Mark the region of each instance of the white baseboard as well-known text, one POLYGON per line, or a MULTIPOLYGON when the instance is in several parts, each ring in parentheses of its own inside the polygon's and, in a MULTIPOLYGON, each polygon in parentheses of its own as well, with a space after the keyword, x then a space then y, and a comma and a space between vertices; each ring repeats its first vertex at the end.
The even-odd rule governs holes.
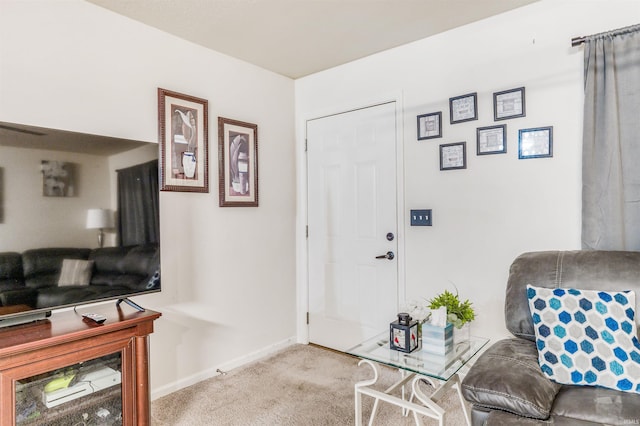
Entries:
POLYGON ((292 345, 296 342, 295 335, 289 338, 256 351, 202 371, 198 373, 180 379, 168 384, 151 390, 151 401, 197 383, 210 378, 220 375, 218 370, 226 372, 270 355, 280 350, 292 345))

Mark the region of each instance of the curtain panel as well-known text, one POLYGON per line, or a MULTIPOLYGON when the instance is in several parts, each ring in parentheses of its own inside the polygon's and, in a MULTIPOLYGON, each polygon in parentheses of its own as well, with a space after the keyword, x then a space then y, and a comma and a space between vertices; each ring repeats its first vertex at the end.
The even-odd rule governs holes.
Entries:
POLYGON ((159 243, 159 215, 158 160, 148 162, 117 171, 118 199, 118 233, 120 246, 126 246, 153 243, 159 243))
POLYGON ((640 24, 615 31, 586 37, 584 54, 585 88, 583 141, 582 240, 582 249, 625 250, 640 251, 640 24))

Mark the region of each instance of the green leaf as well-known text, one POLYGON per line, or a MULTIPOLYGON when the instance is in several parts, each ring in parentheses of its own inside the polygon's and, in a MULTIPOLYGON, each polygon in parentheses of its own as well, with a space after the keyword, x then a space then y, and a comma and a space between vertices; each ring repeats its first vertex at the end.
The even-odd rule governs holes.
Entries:
POLYGON ((458 319, 455 323, 457 329, 467 322, 473 321, 475 318, 475 313, 471 303, 468 299, 463 302, 459 300, 458 294, 454 294, 446 290, 444 292, 429 300, 428 305, 428 309, 436 309, 445 306, 449 315, 453 314, 458 319))

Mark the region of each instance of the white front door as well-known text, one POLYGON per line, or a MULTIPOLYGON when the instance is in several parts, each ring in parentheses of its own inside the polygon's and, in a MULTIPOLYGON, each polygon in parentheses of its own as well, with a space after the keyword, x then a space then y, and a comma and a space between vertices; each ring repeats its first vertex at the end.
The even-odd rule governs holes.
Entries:
POLYGON ((398 291, 396 169, 396 102, 384 104, 308 121, 307 126, 308 173, 309 337, 310 342, 343 351, 386 329, 397 314, 398 291), (389 253, 386 258, 375 258, 389 253))

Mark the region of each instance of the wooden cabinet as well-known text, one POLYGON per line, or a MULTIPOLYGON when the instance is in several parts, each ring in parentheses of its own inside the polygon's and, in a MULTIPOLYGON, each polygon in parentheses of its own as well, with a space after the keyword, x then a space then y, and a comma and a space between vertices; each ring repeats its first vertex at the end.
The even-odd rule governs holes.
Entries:
POLYGON ((148 425, 150 408, 148 364, 148 337, 153 331, 153 322, 162 314, 152 311, 138 312, 127 306, 115 307, 116 303, 82 308, 78 312, 70 311, 55 313, 47 320, 29 324, 0 329, 0 425, 16 425, 16 402, 25 403, 16 399, 16 392, 38 378, 42 383, 50 375, 52 380, 63 369, 73 371, 86 364, 103 362, 119 372, 120 385, 88 394, 53 408, 46 407, 43 403, 43 389, 33 389, 33 404, 37 406, 37 415, 31 422, 35 424, 54 424, 62 411, 67 415, 74 415, 74 409, 80 419, 90 410, 94 410, 98 402, 121 398, 121 425, 148 425), (103 314, 108 319, 102 324, 95 324, 82 319, 81 312, 93 312, 103 314))

